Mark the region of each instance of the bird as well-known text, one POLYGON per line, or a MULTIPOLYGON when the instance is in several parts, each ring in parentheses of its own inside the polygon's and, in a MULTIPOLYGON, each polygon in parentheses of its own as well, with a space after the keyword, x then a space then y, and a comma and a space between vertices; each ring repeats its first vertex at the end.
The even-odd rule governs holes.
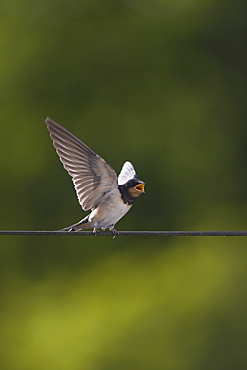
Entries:
POLYGON ((104 230, 109 229, 112 233, 114 238, 119 232, 115 229, 115 225, 130 209, 135 201, 141 194, 145 193, 145 182, 137 178, 136 172, 132 163, 127 160, 123 165, 118 177, 112 167, 100 156, 64 127, 52 119, 47 117, 45 121, 56 151, 64 167, 72 179, 79 203, 84 211, 92 210, 82 220, 70 226, 61 229, 61 231, 78 231, 84 229, 93 229, 94 236, 98 234, 100 229, 104 230))

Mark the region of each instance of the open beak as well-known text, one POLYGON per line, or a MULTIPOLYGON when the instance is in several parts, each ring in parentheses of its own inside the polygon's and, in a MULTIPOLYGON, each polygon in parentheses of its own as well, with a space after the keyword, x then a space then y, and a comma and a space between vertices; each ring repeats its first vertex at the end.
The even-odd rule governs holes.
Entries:
POLYGON ((145 193, 144 187, 145 189, 145 184, 139 184, 134 187, 134 188, 144 193, 145 193))

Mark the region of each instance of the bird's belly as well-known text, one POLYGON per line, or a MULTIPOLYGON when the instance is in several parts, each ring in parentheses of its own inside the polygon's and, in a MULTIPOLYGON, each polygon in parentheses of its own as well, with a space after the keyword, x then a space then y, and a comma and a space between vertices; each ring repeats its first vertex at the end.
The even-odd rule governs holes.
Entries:
POLYGON ((131 207, 123 202, 121 198, 119 196, 119 198, 112 200, 114 199, 109 199, 103 202, 94 210, 92 212, 90 215, 90 221, 93 225, 96 228, 100 228, 105 229, 110 227, 111 228, 128 212, 131 207))

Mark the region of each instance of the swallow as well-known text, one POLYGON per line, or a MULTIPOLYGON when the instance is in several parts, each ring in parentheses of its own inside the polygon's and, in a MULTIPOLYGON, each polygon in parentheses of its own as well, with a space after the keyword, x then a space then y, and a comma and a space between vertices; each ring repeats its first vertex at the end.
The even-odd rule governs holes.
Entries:
POLYGON ((128 161, 125 162, 118 177, 113 169, 106 161, 70 132, 61 125, 50 118, 48 116, 45 121, 56 151, 64 167, 72 178, 79 203, 84 211, 92 210, 89 214, 80 221, 68 227, 63 228, 64 231, 80 231, 78 230, 93 228, 93 232, 96 236, 100 227, 102 230, 109 229, 115 237, 119 232, 114 228, 116 223, 128 212, 137 198, 144 192, 145 182, 138 179, 133 165, 128 161))

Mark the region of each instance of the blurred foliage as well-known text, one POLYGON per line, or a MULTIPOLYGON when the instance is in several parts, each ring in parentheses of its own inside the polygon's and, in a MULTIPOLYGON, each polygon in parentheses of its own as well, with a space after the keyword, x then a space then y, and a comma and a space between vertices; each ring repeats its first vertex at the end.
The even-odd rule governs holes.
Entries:
MULTIPOLYGON (((120 230, 245 230, 247 221, 246 171, 247 113, 246 97, 247 89, 247 5, 246 1, 175 0, 137 0, 31 1, 1 0, 1 49, 0 68, 1 78, 0 193, 2 230, 52 230, 61 228, 80 220, 84 215, 77 202, 70 178, 60 164, 43 121, 48 115, 65 126, 107 160, 119 172, 124 160, 132 160, 139 176, 147 183, 146 192, 116 227, 120 230)), ((93 370, 153 369, 157 370, 242 369, 247 367, 246 348, 247 342, 246 295, 247 255, 245 238, 132 238, 26 237, 0 237, 0 340, 0 367, 4 370, 82 369, 93 370)))

